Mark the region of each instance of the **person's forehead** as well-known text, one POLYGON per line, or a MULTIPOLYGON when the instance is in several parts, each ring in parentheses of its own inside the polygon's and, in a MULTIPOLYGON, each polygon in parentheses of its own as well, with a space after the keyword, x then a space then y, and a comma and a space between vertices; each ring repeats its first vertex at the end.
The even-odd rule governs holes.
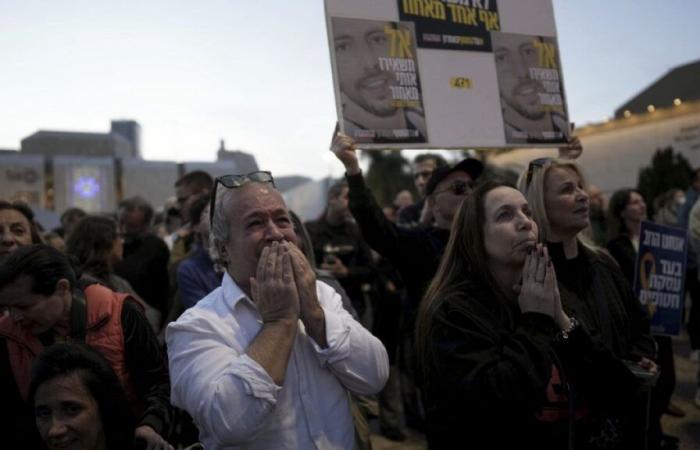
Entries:
POLYGON ((500 186, 489 191, 484 198, 485 207, 486 211, 495 211, 506 205, 517 207, 519 208, 528 203, 521 192, 508 186, 500 186))
POLYGON ((431 158, 432 159, 427 159, 420 162, 415 163, 414 166, 414 172, 420 172, 425 170, 429 170, 430 171, 434 170, 436 166, 435 159, 431 158))
POLYGON ((494 39, 494 45, 496 50, 502 49, 507 50, 517 50, 523 47, 528 47, 534 45, 535 38, 531 36, 526 36, 514 34, 503 34, 494 39))
POLYGON ((186 183, 181 185, 176 188, 176 194, 178 198, 188 197, 194 193, 194 185, 191 183, 186 183))
POLYGON ((266 213, 282 211, 287 212, 287 207, 280 193, 268 185, 263 183, 250 182, 238 188, 231 189, 226 203, 229 213, 234 220, 243 218, 256 213, 266 213))
POLYGON ((581 181, 581 178, 577 172, 573 168, 569 167, 552 167, 547 172, 545 178, 545 184, 554 184, 556 185, 572 181, 577 183, 581 181))
POLYGON ((37 403, 39 404, 44 401, 49 401, 53 399, 60 400, 77 400, 89 402, 93 399, 83 381, 78 371, 76 370, 68 373, 57 376, 46 381, 37 388, 37 403))
POLYGON ((440 181, 436 187, 436 190, 441 190, 448 187, 454 182, 458 180, 460 181, 471 182, 472 180, 471 176, 467 173, 460 170, 450 173, 447 177, 440 181))
POLYGON ((130 210, 123 210, 121 216, 122 220, 133 221, 140 221, 145 217, 145 212, 139 208, 134 208, 130 210))
POLYGON ((13 209, 4 209, 0 211, 0 222, 11 224, 21 224, 29 227, 29 222, 25 216, 17 210, 13 209))
POLYGON ((353 38, 363 38, 367 35, 372 33, 379 32, 383 33, 386 26, 390 26, 390 22, 382 22, 346 19, 346 20, 341 19, 333 21, 334 35, 334 39, 353 38))

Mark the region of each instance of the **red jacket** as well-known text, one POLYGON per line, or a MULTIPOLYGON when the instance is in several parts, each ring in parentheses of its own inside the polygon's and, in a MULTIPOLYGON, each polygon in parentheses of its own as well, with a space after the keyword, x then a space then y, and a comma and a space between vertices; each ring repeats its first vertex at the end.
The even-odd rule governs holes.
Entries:
MULTIPOLYGON (((121 319, 123 303, 126 299, 133 300, 128 294, 116 293, 99 284, 93 284, 84 289, 87 311, 86 332, 86 343, 101 353, 109 363, 117 375, 126 391, 127 396, 138 418, 143 411, 143 403, 138 395, 130 373, 128 369, 125 353, 125 343, 121 319)), ((43 349, 43 345, 36 336, 25 330, 15 323, 10 316, 6 315, 0 319, 0 333, 6 340, 10 363, 17 385, 22 396, 27 400, 31 378, 31 367, 34 361, 43 349)))

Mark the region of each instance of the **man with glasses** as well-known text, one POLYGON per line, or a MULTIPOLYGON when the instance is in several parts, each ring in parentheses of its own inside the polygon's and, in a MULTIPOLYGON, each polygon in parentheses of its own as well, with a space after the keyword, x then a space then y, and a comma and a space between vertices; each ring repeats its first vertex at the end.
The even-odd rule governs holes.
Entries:
POLYGON ((215 180, 210 234, 226 269, 221 286, 205 297, 168 327, 166 335, 172 378, 172 401, 191 414, 199 428, 201 441, 207 449, 234 448, 335 448, 352 449, 355 444, 347 390, 360 394, 371 394, 381 390, 388 376, 387 354, 382 344, 347 313, 334 289, 316 280, 313 270, 297 246, 297 239, 288 209, 269 172, 255 172, 248 174, 219 177, 215 180))
POLYGON ((350 210, 370 247, 391 262, 400 273, 406 285, 407 297, 403 310, 402 325, 401 352, 399 364, 402 378, 401 384, 407 425, 419 430, 423 429, 423 418, 416 390, 412 386, 415 379, 413 342, 415 318, 421 298, 435 274, 450 234, 451 221, 471 187, 483 171, 483 164, 476 159, 468 158, 451 167, 444 167, 434 170, 426 185, 426 201, 434 214, 434 224, 408 228, 397 226, 388 220, 365 183, 355 151, 355 140, 339 132, 333 141, 331 150, 344 165, 349 188, 349 202, 350 210))
POLYGON ((420 198, 417 202, 399 211, 398 224, 405 226, 417 226, 421 221, 421 215, 423 211, 425 203, 425 188, 432 173, 436 168, 447 166, 447 163, 441 155, 425 153, 417 155, 414 159, 412 165, 415 186, 420 198))

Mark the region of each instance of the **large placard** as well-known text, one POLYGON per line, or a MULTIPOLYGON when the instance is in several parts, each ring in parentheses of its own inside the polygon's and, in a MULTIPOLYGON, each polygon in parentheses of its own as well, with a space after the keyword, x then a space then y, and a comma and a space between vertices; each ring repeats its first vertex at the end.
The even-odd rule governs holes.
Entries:
POLYGON ((569 121, 551 0, 353 0, 325 0, 326 14, 338 117, 341 130, 368 148, 481 148, 561 145, 569 136, 569 121))

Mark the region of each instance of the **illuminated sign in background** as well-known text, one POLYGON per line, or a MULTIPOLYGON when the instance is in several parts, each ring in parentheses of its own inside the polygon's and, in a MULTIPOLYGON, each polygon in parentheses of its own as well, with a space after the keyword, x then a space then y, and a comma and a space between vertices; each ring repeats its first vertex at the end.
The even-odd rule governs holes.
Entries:
POLYGON ((55 205, 58 212, 71 207, 78 207, 90 213, 116 210, 116 195, 114 172, 114 162, 109 158, 87 158, 55 157, 54 164, 55 205))

